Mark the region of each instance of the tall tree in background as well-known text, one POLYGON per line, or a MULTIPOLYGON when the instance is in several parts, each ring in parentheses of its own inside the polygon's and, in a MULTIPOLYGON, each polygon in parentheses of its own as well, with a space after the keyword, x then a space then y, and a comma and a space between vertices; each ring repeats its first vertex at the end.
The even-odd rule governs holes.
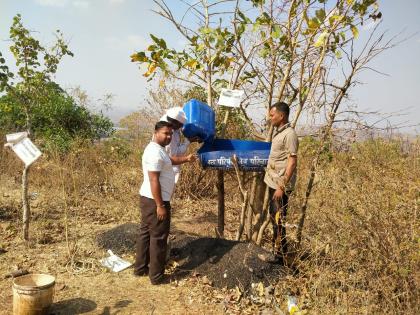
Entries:
MULTIPOLYGON (((153 79, 158 69, 161 74, 161 81, 170 76, 193 86, 200 86, 206 89, 208 104, 214 107, 214 99, 221 88, 239 88, 245 91, 246 97, 241 106, 241 113, 244 119, 248 121, 256 138, 271 142, 272 128, 266 119, 259 124, 254 124, 248 115, 253 106, 257 105, 265 107, 267 115, 271 104, 279 100, 288 102, 295 110, 295 115, 292 120, 292 126, 296 126, 303 113, 314 116, 316 120, 324 121, 327 127, 334 122, 335 117, 328 114, 331 110, 330 104, 334 104, 335 112, 346 97, 350 87, 354 86, 354 75, 352 71, 341 74, 341 70, 354 66, 353 49, 355 40, 359 37, 359 27, 368 20, 375 20, 381 17, 376 0, 255 0, 249 1, 229 0, 213 1, 201 0, 187 5, 185 1, 179 1, 179 5, 186 5, 185 14, 178 18, 166 0, 155 0, 158 14, 170 22, 186 40, 185 48, 179 51, 168 48, 165 40, 151 34, 153 44, 146 49, 131 56, 132 61, 147 64, 147 70, 143 75, 153 79), (346 90, 342 97, 336 98, 337 92, 346 90)), ((256 176, 252 184, 245 229, 247 239, 260 243, 269 218, 267 209, 268 201, 268 191, 260 176, 256 176)), ((376 53, 375 47, 370 46, 363 51, 371 55, 365 61, 369 61, 376 53)), ((306 211, 306 205, 301 211, 306 211)))
MULTIPOLYGON (((57 30, 55 43, 48 49, 41 45, 39 41, 32 36, 30 31, 22 25, 21 15, 16 15, 13 19, 13 23, 10 29, 10 38, 12 42, 10 49, 15 59, 17 68, 16 74, 12 72, 5 64, 4 58, 0 56, 0 92, 5 92, 12 96, 24 114, 25 118, 25 128, 29 135, 32 136, 32 115, 35 108, 41 106, 43 98, 45 98, 48 92, 48 86, 52 80, 52 76, 56 73, 59 64, 64 56, 73 56, 64 40, 61 32, 57 30)), ((30 167, 24 167, 22 175, 22 193, 23 215, 23 236, 25 240, 29 239, 30 206, 28 198, 28 177, 30 167)))

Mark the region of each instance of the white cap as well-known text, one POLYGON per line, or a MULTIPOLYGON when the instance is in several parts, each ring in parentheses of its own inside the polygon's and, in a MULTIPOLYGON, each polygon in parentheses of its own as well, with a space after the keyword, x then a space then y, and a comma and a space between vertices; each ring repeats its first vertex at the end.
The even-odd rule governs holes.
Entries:
POLYGON ((185 113, 182 108, 183 107, 174 107, 167 110, 166 115, 170 118, 174 119, 183 124, 185 124, 187 120, 186 117, 185 113))

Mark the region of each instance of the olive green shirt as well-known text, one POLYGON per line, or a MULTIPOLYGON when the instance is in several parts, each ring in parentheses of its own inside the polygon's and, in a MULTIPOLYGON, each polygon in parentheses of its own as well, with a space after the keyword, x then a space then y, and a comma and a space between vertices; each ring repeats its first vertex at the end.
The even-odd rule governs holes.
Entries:
MULTIPOLYGON (((293 130, 289 123, 278 129, 276 127, 273 134, 272 143, 265 175, 264 182, 270 187, 274 189, 278 189, 280 179, 285 173, 287 165, 288 156, 297 156, 298 146, 299 144, 297 135, 294 129, 293 130)), ((296 168, 286 186, 286 192, 290 193, 294 188, 296 180, 296 168)))

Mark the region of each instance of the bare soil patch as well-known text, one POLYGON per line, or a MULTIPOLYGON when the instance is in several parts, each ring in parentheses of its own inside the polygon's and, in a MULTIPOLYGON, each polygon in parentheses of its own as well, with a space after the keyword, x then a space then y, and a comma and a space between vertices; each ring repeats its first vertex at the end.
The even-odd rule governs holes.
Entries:
MULTIPOLYGON (((225 239, 187 235, 180 233, 174 229, 176 234, 172 235, 171 248, 171 253, 170 257, 172 261, 176 262, 177 268, 172 274, 174 279, 182 279, 194 275, 206 276, 210 284, 218 288, 240 288, 242 292, 248 291, 253 283, 263 282, 266 286, 275 284, 285 273, 282 266, 261 261, 258 257, 258 254, 267 254, 267 251, 251 243, 239 242, 225 239)), ((134 255, 136 240, 139 228, 139 224, 131 223, 127 223, 103 232, 98 235, 97 240, 99 246, 105 249, 111 249, 114 253, 123 254, 130 254, 134 255)))

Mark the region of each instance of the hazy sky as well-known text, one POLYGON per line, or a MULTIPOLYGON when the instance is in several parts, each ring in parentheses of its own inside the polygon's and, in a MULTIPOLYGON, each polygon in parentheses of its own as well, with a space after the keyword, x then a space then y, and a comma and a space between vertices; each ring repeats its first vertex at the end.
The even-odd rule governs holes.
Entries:
MULTIPOLYGON (((65 88, 79 86, 88 92, 92 99, 97 99, 108 92, 114 94, 113 110, 109 113, 115 121, 145 104, 144 100, 151 85, 142 76, 136 64, 131 63, 129 57, 134 51, 144 49, 150 43, 149 34, 153 33, 168 40, 172 47, 181 48, 183 44, 182 38, 168 23, 151 11, 153 0, 0 0, 0 49, 6 56, 8 63, 12 60, 8 52, 8 32, 14 15, 21 13, 25 27, 38 32, 35 36, 43 43, 52 43, 54 30, 60 29, 70 42, 70 48, 75 54, 74 58, 65 58, 57 74, 56 80, 65 88)), ((404 36, 415 35, 407 41, 380 56, 372 65, 390 76, 384 76, 374 73, 366 73, 360 78, 365 84, 356 88, 351 94, 361 110, 380 110, 386 112, 404 111, 410 115, 393 120, 396 122, 408 120, 411 124, 420 124, 420 32, 420 0, 404 0, 394 1, 379 1, 383 17, 382 30, 389 30, 389 34, 396 34, 404 30, 404 36)), ((413 130, 418 133, 420 128, 413 130)))

